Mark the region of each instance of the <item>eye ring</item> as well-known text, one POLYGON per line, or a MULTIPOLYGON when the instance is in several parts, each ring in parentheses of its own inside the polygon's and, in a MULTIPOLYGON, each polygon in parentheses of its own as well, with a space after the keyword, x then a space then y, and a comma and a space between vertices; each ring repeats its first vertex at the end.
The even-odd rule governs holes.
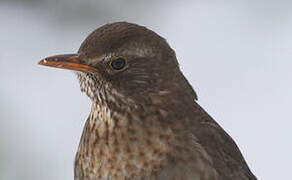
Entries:
POLYGON ((121 57, 116 57, 118 58, 113 59, 110 63, 111 68, 116 71, 121 71, 125 68, 127 64, 125 58, 121 57))

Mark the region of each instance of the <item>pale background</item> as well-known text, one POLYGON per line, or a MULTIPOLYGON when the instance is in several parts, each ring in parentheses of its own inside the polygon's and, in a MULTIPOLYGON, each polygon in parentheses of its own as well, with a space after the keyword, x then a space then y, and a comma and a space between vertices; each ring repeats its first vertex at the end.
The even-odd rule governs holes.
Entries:
POLYGON ((85 94, 81 94, 75 74, 67 71, 37 66, 38 60, 46 56, 62 53, 76 52, 80 44, 89 33, 104 23, 119 21, 135 22, 147 26, 166 38, 176 52, 183 71, 199 95, 199 102, 225 129, 236 141, 243 153, 250 167, 259 180, 280 180, 291 179, 292 163, 291 117, 292 85, 292 1, 276 0, 225 0, 155 1, 123 0, 117 1, 74 0, 0 0, 0 7, 0 180, 72 180, 74 157, 83 125, 89 112, 90 102, 85 94))

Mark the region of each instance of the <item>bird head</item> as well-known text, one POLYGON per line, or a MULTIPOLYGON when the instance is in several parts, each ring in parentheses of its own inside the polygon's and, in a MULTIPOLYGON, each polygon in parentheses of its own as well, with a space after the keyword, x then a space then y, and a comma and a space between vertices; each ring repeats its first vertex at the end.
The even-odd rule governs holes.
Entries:
POLYGON ((174 52, 165 40, 154 32, 142 26, 125 22, 116 22, 118 23, 107 24, 92 32, 84 41, 76 54, 57 55, 48 57, 40 61, 38 64, 59 68, 72 70, 76 72, 80 82, 81 90, 85 92, 94 101, 101 101, 113 95, 123 97, 145 97, 150 93, 158 93, 171 91, 171 89, 183 88, 187 87, 195 99, 195 95, 192 89, 181 73, 174 52), (179 80, 183 80, 182 84, 179 80), (174 79, 180 79, 177 81, 174 79))

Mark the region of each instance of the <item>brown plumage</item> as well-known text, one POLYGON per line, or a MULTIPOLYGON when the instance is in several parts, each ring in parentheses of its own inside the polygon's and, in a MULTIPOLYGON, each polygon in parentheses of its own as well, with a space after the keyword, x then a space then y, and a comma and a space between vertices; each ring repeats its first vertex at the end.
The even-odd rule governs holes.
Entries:
POLYGON ((77 54, 53 56, 40 61, 40 64, 67 69, 76 70, 81 88, 92 99, 92 108, 81 138, 75 161, 75 180, 256 180, 255 176, 251 173, 240 151, 232 139, 196 102, 196 94, 181 72, 174 52, 163 38, 147 28, 137 25, 124 22, 119 22, 102 26, 89 35, 82 44, 77 54))

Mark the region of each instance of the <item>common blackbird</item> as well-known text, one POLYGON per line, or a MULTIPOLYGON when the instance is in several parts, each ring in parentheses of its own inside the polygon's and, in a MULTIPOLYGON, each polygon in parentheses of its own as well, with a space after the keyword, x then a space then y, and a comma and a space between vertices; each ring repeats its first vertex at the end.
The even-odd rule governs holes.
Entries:
POLYGON ((180 70, 174 50, 169 46, 165 39, 154 32, 142 26, 125 22, 117 22, 102 26, 90 34, 85 40, 76 54, 58 55, 45 58, 38 63, 42 65, 72 70, 76 72, 82 91, 88 95, 92 102, 91 112, 85 124, 75 160, 74 180, 256 180, 245 161, 238 147, 232 139, 197 103, 197 95, 190 84, 180 70))

